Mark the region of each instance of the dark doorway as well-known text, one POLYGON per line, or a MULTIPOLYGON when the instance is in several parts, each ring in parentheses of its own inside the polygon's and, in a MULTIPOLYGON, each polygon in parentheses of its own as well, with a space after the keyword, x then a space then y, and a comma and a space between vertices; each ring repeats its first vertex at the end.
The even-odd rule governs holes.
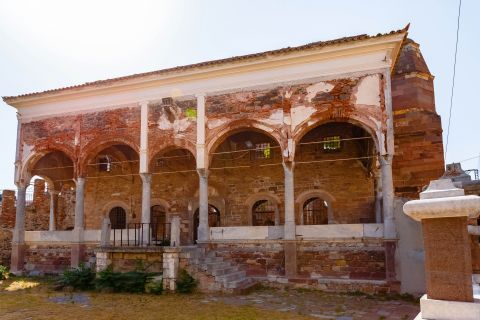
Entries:
POLYGON ((126 227, 126 214, 125 210, 121 207, 115 207, 111 209, 109 213, 109 217, 112 229, 125 229, 126 227))
POLYGON ((151 207, 150 218, 150 222, 152 226, 152 239, 153 241, 162 240, 165 238, 165 234, 169 232, 166 230, 167 226, 166 225, 166 211, 163 206, 159 205, 156 205, 151 207))
POLYGON ((276 210, 275 205, 272 201, 268 200, 259 200, 253 205, 252 210, 252 226, 273 226, 275 223, 275 212, 276 210))

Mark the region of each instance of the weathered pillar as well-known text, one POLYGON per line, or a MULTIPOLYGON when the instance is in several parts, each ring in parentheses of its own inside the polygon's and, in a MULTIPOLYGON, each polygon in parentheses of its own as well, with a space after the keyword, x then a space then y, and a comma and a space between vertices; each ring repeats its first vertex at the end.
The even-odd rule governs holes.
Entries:
POLYGON ((49 221, 49 231, 54 231, 56 230, 55 217, 55 213, 57 205, 58 196, 59 192, 54 190, 49 190, 50 198, 50 202, 49 221))
POLYGON ((180 223, 181 221, 179 216, 178 215, 174 215, 171 219, 171 227, 170 238, 171 236, 170 242, 170 246, 175 247, 181 246, 180 245, 180 223))
POLYGON ((209 233, 208 210, 208 170, 202 169, 198 170, 199 178, 199 220, 198 233, 197 231, 198 237, 198 241, 209 241, 209 233))
POLYGON ((76 187, 75 210, 75 217, 74 226, 71 249, 71 267, 78 267, 82 261, 84 257, 85 246, 84 243, 84 201, 85 179, 84 177, 78 177, 76 180, 76 187))
POLYGON ((170 291, 176 291, 176 282, 178 274, 179 264, 179 248, 169 248, 165 247, 163 254, 163 288, 170 291))
POLYGON ((24 258, 26 246, 25 245, 25 218, 26 196, 26 192, 27 186, 18 184, 17 193, 17 199, 15 221, 15 226, 13 230, 12 244, 11 261, 11 265, 10 270, 13 274, 20 275, 23 273, 24 265, 24 258))
POLYGON ((296 259, 297 255, 296 249, 296 240, 295 212, 294 189, 294 162, 283 163, 285 178, 284 176, 285 208, 285 214, 284 237, 286 241, 284 244, 285 258, 285 275, 289 278, 295 277, 297 273, 297 263, 296 259))
POLYGON ((421 314, 423 319, 480 319, 480 304, 478 300, 473 304, 472 267, 469 235, 467 231, 467 218, 477 218, 480 212, 480 197, 471 195, 465 197, 463 189, 456 188, 450 179, 442 179, 430 182, 429 188, 420 194, 420 199, 407 202, 404 206, 404 213, 422 223, 425 254, 425 266, 427 294, 421 298, 421 314))
POLYGON ((384 225, 384 237, 387 239, 395 239, 396 235, 394 213, 393 209, 394 209, 393 203, 394 199, 393 178, 392 169, 392 157, 387 155, 385 156, 380 156, 381 162, 382 194, 383 204, 382 208, 384 225))
POLYGON ((294 166, 293 162, 289 163, 283 163, 285 178, 284 176, 284 180, 285 188, 284 186, 285 216, 285 240, 295 240, 296 233, 295 226, 295 214, 294 191, 294 166))
POLYGON ((148 245, 150 238, 149 240, 150 234, 149 226, 151 215, 151 180, 152 176, 148 173, 140 173, 142 181, 142 212, 141 221, 144 225, 143 232, 143 243, 148 245))
POLYGON ((375 175, 375 222, 378 223, 382 223, 382 202, 383 198, 382 193, 382 184, 381 175, 377 172, 375 175))

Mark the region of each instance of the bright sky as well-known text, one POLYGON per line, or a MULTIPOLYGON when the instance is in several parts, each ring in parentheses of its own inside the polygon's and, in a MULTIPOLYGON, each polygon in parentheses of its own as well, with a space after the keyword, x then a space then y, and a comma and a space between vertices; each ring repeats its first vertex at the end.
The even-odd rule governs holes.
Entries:
MULTIPOLYGON (((423 54, 431 71, 435 76, 436 104, 437 112, 441 115, 445 138, 448 120, 457 16, 458 1, 419 0, 387 1, 307 1, 296 0, 178 1, 128 1, 84 0, 80 1, 50 0, 0 0, 0 96, 15 95, 181 65, 297 45, 365 33, 374 34, 403 28, 407 23, 411 23, 409 37, 420 43, 423 54)), ((480 110, 477 99, 480 49, 480 18, 480 0, 463 0, 454 104, 447 163, 480 156, 480 110)), ((0 189, 13 187, 17 120, 14 109, 0 101, 0 133, 2 145, 0 160, 0 189)), ((462 163, 463 169, 478 168, 480 160, 476 158, 462 163)))

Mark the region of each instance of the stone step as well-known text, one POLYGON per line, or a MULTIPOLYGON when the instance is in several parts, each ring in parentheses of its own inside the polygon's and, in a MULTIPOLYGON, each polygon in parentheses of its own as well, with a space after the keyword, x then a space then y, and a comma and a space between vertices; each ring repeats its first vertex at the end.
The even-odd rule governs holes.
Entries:
POLYGON ((240 279, 233 281, 231 281, 225 284, 225 288, 230 289, 242 289, 247 288, 256 284, 256 282, 250 278, 242 278, 244 279, 240 279))
POLYGON ((202 264, 209 264, 221 262, 224 262, 223 258, 219 257, 205 257, 200 259, 199 258, 199 263, 202 264))
POLYGON ((245 279, 246 273, 245 271, 238 271, 218 276, 215 276, 215 280, 223 282, 225 284, 233 281, 245 279))
POLYGON ((214 270, 219 269, 223 269, 229 267, 231 267, 231 264, 227 262, 216 262, 214 263, 209 263, 202 266, 205 266, 205 271, 211 272, 214 270))
POLYGON ((211 273, 214 276, 218 276, 223 275, 234 272, 238 271, 238 267, 234 266, 232 266, 228 267, 219 269, 212 270, 211 273))

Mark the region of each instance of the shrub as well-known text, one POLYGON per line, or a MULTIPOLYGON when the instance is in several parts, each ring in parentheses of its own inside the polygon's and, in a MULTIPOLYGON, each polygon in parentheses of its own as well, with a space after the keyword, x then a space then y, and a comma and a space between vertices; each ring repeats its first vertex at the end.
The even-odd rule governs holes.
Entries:
POLYGON ((0 266, 0 280, 4 280, 8 278, 10 274, 8 268, 8 267, 1 265, 0 266))
POLYGON ((195 289, 197 285, 197 281, 184 269, 180 269, 179 272, 177 280, 176 279, 177 292, 182 293, 190 293, 195 289))
POLYGON ((65 270, 58 281, 59 287, 72 287, 75 289, 84 290, 88 290, 93 289, 94 285, 95 274, 91 268, 87 267, 83 264, 78 267, 65 270))
POLYGON ((101 290, 110 289, 116 292, 125 292, 136 293, 145 291, 145 286, 147 282, 148 274, 144 272, 138 271, 127 272, 123 273, 113 272, 112 268, 108 267, 107 269, 98 273, 95 283, 96 288, 101 290))
POLYGON ((148 293, 159 295, 162 294, 163 290, 163 277, 161 276, 157 276, 153 277, 149 277, 145 286, 145 292, 148 293))

